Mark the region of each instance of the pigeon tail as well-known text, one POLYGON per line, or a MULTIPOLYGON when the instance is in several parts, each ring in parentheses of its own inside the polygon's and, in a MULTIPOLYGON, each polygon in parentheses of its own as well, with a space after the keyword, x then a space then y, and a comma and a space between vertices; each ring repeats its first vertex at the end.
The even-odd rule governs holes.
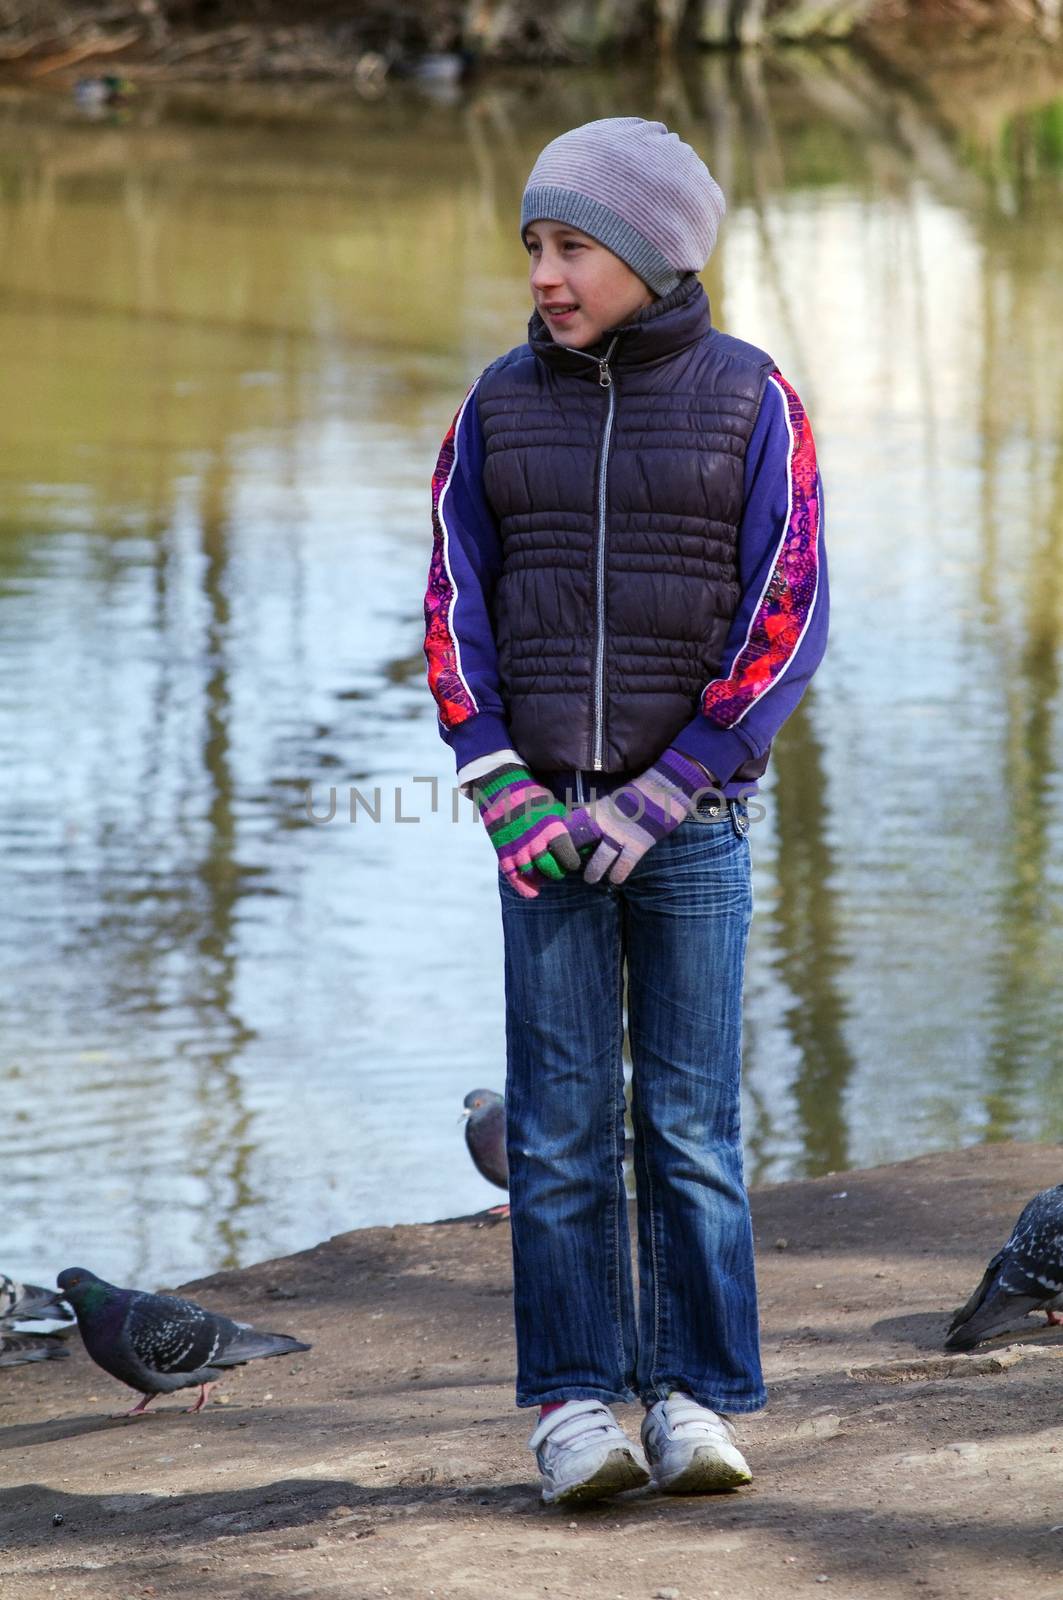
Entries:
POLYGON ((23 1299, 16 1309, 15 1315, 24 1320, 57 1320, 67 1322, 73 1321, 74 1315, 71 1309, 54 1290, 31 1285, 23 1285, 23 1299))
POLYGON ((11 1333, 0 1329, 0 1368, 50 1359, 62 1358, 70 1355, 64 1337, 56 1334, 27 1334, 11 1333))
POLYGON ((74 1317, 72 1312, 55 1290, 34 1285, 20 1283, 0 1274, 0 1324, 8 1322, 46 1320, 70 1321, 74 1317))
POLYGON ((1000 1287, 998 1274, 1004 1259, 1004 1251, 1000 1251, 989 1262, 979 1282, 969 1298, 955 1313, 948 1329, 948 1338, 964 1326, 982 1305, 991 1289, 999 1291, 1000 1287))
POLYGON ((954 1319, 945 1341, 946 1350, 963 1351, 972 1349, 979 1343, 1006 1331, 1030 1312, 1043 1306, 1043 1297, 1019 1294, 998 1287, 994 1292, 987 1294, 978 1306, 965 1317, 966 1307, 954 1319))
POLYGON ((221 1368, 242 1364, 254 1359, 304 1352, 311 1349, 311 1345, 289 1336, 274 1334, 250 1327, 241 1329, 237 1336, 230 1340, 223 1351, 211 1357, 209 1363, 212 1368, 221 1368))

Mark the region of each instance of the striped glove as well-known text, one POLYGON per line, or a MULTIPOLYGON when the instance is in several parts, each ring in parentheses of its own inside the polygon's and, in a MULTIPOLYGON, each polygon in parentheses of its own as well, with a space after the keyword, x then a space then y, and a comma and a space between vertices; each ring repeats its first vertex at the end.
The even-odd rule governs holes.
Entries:
MULTIPOLYGON (((692 811, 698 794, 714 790, 707 772, 676 749, 670 746, 644 774, 594 804, 593 817, 603 837, 587 864, 583 874, 587 883, 596 883, 606 875, 615 885, 623 882, 643 855, 657 842, 675 829, 692 811)), ((573 831, 579 832, 588 813, 577 809, 571 819, 573 831)))
POLYGON ((534 779, 524 765, 510 760, 474 781, 473 790, 485 826, 498 855, 500 868, 510 885, 525 898, 535 898, 546 879, 561 880, 567 872, 579 870, 580 857, 567 827, 565 807, 534 779))

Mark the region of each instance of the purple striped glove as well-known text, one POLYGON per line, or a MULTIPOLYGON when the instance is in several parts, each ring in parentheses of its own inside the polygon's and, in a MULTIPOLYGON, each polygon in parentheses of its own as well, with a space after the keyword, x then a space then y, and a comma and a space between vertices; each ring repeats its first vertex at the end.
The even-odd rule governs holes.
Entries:
POLYGON ((561 880, 567 872, 579 870, 580 858, 568 828, 566 808, 519 763, 508 761, 475 781, 472 787, 485 826, 498 855, 500 869, 513 888, 525 898, 536 897, 547 879, 561 880))
MULTIPOLYGON (((678 827, 693 810, 698 794, 715 791, 706 771, 676 749, 670 746, 643 775, 595 803, 592 815, 603 837, 587 864, 583 874, 588 883, 596 883, 606 875, 615 885, 623 882, 643 855, 657 842, 678 827)), ((574 833, 583 827, 583 818, 591 814, 580 809, 573 812, 571 822, 574 833)))

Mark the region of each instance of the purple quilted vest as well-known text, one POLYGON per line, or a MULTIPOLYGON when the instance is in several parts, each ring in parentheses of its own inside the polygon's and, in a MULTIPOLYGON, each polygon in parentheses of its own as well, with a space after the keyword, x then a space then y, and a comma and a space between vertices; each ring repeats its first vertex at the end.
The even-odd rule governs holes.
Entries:
MULTIPOLYGON (((485 490, 500 527, 503 566, 493 599, 504 701, 514 743, 533 770, 639 771, 650 765, 696 711, 703 687, 716 674, 739 598, 737 539, 743 508, 745 455, 773 361, 763 351, 713 330, 704 288, 693 276, 587 354, 556 345, 536 313, 529 326, 529 341, 495 363, 480 381, 477 397, 486 445, 485 490)), ((761 775, 767 755, 738 769, 740 782, 761 775)))

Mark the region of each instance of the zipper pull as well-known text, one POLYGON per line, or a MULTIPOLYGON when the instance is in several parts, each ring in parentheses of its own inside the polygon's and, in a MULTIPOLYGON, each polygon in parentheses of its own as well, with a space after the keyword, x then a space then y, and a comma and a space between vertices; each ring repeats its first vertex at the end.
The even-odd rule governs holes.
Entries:
POLYGON ((599 372, 599 385, 606 390, 612 386, 613 379, 609 364, 617 344, 619 335, 615 335, 604 357, 598 358, 599 372))

